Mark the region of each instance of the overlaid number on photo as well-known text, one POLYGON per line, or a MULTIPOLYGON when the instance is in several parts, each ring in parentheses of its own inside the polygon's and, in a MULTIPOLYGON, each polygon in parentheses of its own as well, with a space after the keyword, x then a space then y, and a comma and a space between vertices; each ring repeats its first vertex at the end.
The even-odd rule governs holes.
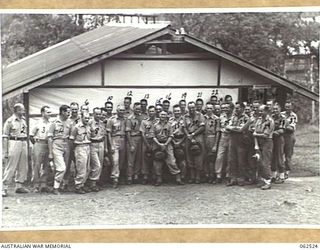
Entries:
POLYGON ((320 225, 319 148, 319 70, 320 12, 195 12, 163 11, 123 11, 104 13, 43 14, 11 13, 1 14, 2 108, 2 229, 87 227, 111 228, 115 226, 132 227, 170 227, 178 225, 212 227, 279 226, 320 225))

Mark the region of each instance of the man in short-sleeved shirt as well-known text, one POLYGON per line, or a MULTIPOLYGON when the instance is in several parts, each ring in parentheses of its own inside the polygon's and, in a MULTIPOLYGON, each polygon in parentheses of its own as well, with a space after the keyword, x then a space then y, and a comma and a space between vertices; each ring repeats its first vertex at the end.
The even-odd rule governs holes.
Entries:
POLYGON ((203 166, 204 151, 205 151, 204 147, 203 132, 204 132, 205 120, 204 115, 197 111, 196 110, 195 102, 188 102, 188 109, 189 113, 184 115, 184 127, 185 133, 187 137, 186 147, 187 151, 187 166, 190 172, 190 176, 189 183, 193 183, 195 181, 198 185, 200 182, 200 176, 203 166), (198 143, 201 152, 195 155, 190 152, 190 148, 193 143, 198 143))
POLYGON ((54 164, 55 168, 55 173, 53 194, 58 195, 60 194, 59 189, 65 174, 67 166, 69 162, 70 151, 69 138, 71 130, 71 124, 68 119, 70 115, 70 107, 66 105, 62 105, 59 109, 59 114, 56 120, 52 122, 49 128, 48 135, 49 159, 53 159, 54 164))
POLYGON ((272 140, 274 128, 274 123, 273 119, 269 115, 269 109, 264 105, 259 106, 259 117, 255 124, 253 136, 256 137, 261 154, 261 159, 258 163, 260 166, 260 172, 262 180, 264 184, 261 187, 262 190, 271 189, 271 166, 273 146, 273 140, 272 140))
POLYGON ((49 166, 48 156, 49 152, 48 145, 48 134, 49 128, 51 124, 50 120, 51 109, 47 106, 43 106, 40 111, 41 111, 42 118, 38 120, 33 128, 30 133, 30 141, 34 144, 33 149, 33 168, 32 181, 36 192, 48 192, 51 190, 47 186, 47 179, 50 171, 49 166))
POLYGON ((3 141, 4 147, 3 149, 4 157, 7 161, 4 168, 3 177, 3 185, 2 196, 5 197, 9 194, 7 193, 8 185, 14 176, 15 178, 16 188, 15 193, 27 193, 30 191, 23 186, 23 185, 27 178, 28 165, 27 156, 27 124, 24 116, 25 112, 25 108, 23 104, 18 103, 14 105, 14 114, 5 121, 3 132, 3 141))
POLYGON ((285 165, 285 178, 288 178, 290 171, 292 167, 292 159, 294 150, 294 146, 296 141, 295 133, 296 127, 298 120, 297 115, 292 111, 293 107, 292 103, 289 101, 285 103, 285 110, 280 114, 284 115, 286 122, 284 134, 284 145, 285 165))

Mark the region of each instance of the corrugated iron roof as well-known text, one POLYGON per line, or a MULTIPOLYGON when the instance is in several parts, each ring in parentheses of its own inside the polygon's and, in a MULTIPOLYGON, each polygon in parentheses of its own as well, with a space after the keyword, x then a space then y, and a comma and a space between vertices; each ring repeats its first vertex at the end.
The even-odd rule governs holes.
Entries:
POLYGON ((108 52, 125 45, 131 43, 136 40, 169 27, 169 24, 149 24, 147 25, 131 26, 121 25, 107 25, 79 35, 33 54, 11 64, 4 68, 3 73, 3 95, 26 84, 34 81, 58 71, 89 59, 104 53, 108 52))

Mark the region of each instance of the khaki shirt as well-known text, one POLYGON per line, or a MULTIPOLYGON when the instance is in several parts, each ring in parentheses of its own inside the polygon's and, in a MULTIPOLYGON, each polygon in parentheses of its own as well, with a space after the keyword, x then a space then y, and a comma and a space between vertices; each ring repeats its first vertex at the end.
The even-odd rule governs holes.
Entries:
POLYGON ((256 123, 255 126, 255 132, 259 134, 263 134, 267 136, 267 138, 272 138, 274 129, 274 122, 272 118, 268 115, 264 121, 262 118, 258 118, 256 123))
MULTIPOLYGON (((236 128, 240 129, 246 124, 249 119, 249 117, 245 114, 237 115, 233 114, 235 115, 232 115, 230 119, 229 124, 231 126, 238 127, 236 128)), ((237 132, 235 131, 230 131, 233 132, 237 132)))
POLYGON ((155 136, 160 143, 165 143, 168 139, 169 137, 173 137, 173 135, 171 125, 169 122, 161 123, 159 120, 154 126, 154 130, 155 136))
POLYGON ((125 130, 126 132, 130 132, 130 135, 133 136, 141 135, 141 133, 140 129, 141 123, 143 119, 143 116, 141 115, 137 116, 133 114, 133 115, 128 118, 126 122, 126 126, 125 130))
POLYGON ((69 119, 63 121, 59 118, 61 117, 59 115, 56 120, 53 121, 50 125, 47 136, 53 138, 53 140, 58 139, 65 139, 69 138, 71 130, 71 124, 69 119))
POLYGON ((227 115, 228 114, 222 113, 220 116, 220 130, 223 134, 224 133, 228 134, 230 132, 225 129, 227 125, 228 126, 229 124, 231 119, 232 118, 227 115))
POLYGON ((27 124, 25 119, 23 116, 21 119, 19 118, 14 114, 13 115, 9 117, 6 121, 4 125, 3 133, 3 137, 8 137, 13 136, 11 137, 26 138, 27 136, 27 124))
POLYGON ((285 128, 290 127, 295 131, 296 130, 296 126, 298 121, 297 115, 293 112, 292 113, 292 110, 290 114, 288 114, 284 111, 280 113, 285 117, 286 123, 285 128))
POLYGON ((272 115, 272 119, 274 120, 274 131, 276 131, 280 130, 281 132, 285 132, 283 131, 285 128, 286 124, 286 120, 284 115, 283 114, 279 114, 279 116, 272 115))
POLYGON ((127 110, 125 110, 124 115, 125 118, 127 118, 132 115, 133 115, 133 111, 131 108, 127 110))
POLYGON ((205 119, 203 115, 199 112, 196 111, 195 114, 196 115, 192 118, 189 113, 184 115, 184 126, 190 134, 194 132, 199 128, 202 126, 205 126, 205 119))
POLYGON ((125 130, 126 118, 119 118, 118 115, 115 115, 110 118, 107 124, 107 126, 106 131, 112 134, 110 135, 112 136, 125 136, 125 130))
POLYGON ((207 135, 216 135, 217 131, 219 131, 220 123, 220 118, 213 114, 210 116, 206 114, 205 116, 204 114, 205 122, 205 129, 204 134, 207 135))
POLYGON ((148 119, 144 120, 143 119, 140 126, 140 130, 142 134, 144 134, 147 139, 151 139, 155 137, 154 126, 158 121, 158 119, 151 120, 149 117, 148 119))
POLYGON ((84 125, 81 121, 77 123, 72 129, 70 137, 71 140, 74 140, 74 143, 78 145, 85 144, 87 144, 91 142, 90 139, 90 124, 84 125))
POLYGON ((171 117, 169 120, 169 122, 171 125, 173 137, 175 139, 182 139, 185 135, 183 130, 184 124, 184 119, 181 115, 181 117, 177 119, 175 117, 171 117))
POLYGON ((91 119, 88 124, 89 124, 90 130, 90 138, 94 140, 101 140, 105 137, 106 133, 106 130, 105 125, 102 120, 96 121, 93 119, 91 119))
POLYGON ((46 120, 43 118, 42 118, 38 120, 34 128, 31 130, 30 135, 31 136, 32 136, 36 139, 43 140, 47 140, 48 136, 48 133, 51 123, 50 121, 46 120))

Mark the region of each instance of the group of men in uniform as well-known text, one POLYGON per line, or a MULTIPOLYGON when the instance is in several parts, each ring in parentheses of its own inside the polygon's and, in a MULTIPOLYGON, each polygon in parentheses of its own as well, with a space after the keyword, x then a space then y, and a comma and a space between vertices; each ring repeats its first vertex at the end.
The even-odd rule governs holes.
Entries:
POLYGON ((162 184, 165 170, 175 177, 175 182, 179 185, 183 185, 187 182, 200 184, 203 180, 215 184, 227 180, 226 186, 258 184, 263 190, 271 189, 271 182, 283 183, 290 171, 294 145, 297 116, 292 110, 292 103, 288 101, 285 105, 285 111, 281 112, 280 104, 269 101, 265 105, 256 100, 252 103, 232 103, 232 98, 229 94, 222 100, 213 95, 205 105, 201 98, 187 103, 185 99, 173 105, 171 113, 169 100, 149 106, 146 99, 136 102, 131 109, 132 97, 125 97, 123 105, 118 105, 113 114, 113 102, 107 101, 104 107, 95 107, 90 115, 88 102, 80 106, 75 102, 60 106, 58 116, 54 121, 50 121, 51 111, 50 106, 42 106, 40 118, 27 136, 27 124, 24 117, 25 107, 19 103, 14 106, 14 114, 4 123, 4 157, 6 161, 4 171, 2 196, 8 196, 8 183, 15 176, 16 193, 26 193, 30 191, 24 186, 28 174, 27 143, 28 137, 33 145, 32 154, 32 183, 35 192, 49 192, 58 195, 72 187, 75 193, 82 194, 101 191, 110 177, 113 188, 117 188, 120 181, 127 184, 138 183, 146 184, 150 182, 157 186, 162 184))

